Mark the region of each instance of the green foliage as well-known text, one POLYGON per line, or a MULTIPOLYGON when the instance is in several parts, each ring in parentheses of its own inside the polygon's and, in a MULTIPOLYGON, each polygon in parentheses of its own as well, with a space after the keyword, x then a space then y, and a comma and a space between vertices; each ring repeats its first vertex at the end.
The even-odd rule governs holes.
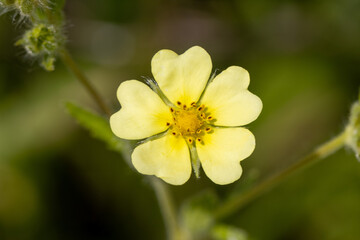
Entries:
POLYGON ((17 47, 20 45, 24 47, 28 55, 39 58, 41 66, 46 70, 50 71, 54 70, 54 64, 56 57, 58 49, 62 46, 63 42, 62 37, 57 28, 53 25, 37 24, 31 29, 25 32, 22 38, 16 42, 17 47))
POLYGON ((96 114, 86 110, 72 103, 66 103, 66 107, 70 114, 77 120, 79 124, 90 132, 93 137, 98 139, 106 143, 111 149, 120 153, 124 150, 124 143, 112 133, 108 120, 96 114))
MULTIPOLYGON (((209 187, 226 196, 234 188, 241 191, 247 188, 249 169, 258 169, 261 179, 283 169, 320 143, 337 132, 342 125, 346 108, 357 94, 360 56, 359 2, 355 0, 339 1, 252 1, 248 0, 215 1, 174 1, 168 4, 164 1, 110 0, 107 4, 94 0, 81 0, 69 4, 67 13, 71 19, 81 19, 84 25, 74 26, 73 47, 88 64, 103 64, 106 56, 121 64, 117 69, 98 66, 90 74, 95 78, 100 76, 102 89, 107 97, 114 96, 114 76, 118 80, 124 76, 140 75, 155 50, 169 44, 180 53, 194 37, 215 54, 220 69, 231 64, 241 65, 248 69, 252 78, 251 89, 259 93, 267 104, 258 121, 250 126, 258 140, 256 149, 252 158, 244 162, 244 176, 230 187, 215 186, 203 177, 183 186, 173 188, 177 202, 201 189, 209 187), (113 40, 101 45, 88 41, 95 36, 113 40), (133 51, 138 39, 146 39, 140 51, 133 51), (181 12, 184 8, 190 10, 186 16, 167 14, 181 12), (200 29, 205 33, 198 35, 190 34, 200 29), (131 38, 126 41, 121 41, 129 32, 131 38), (160 31, 138 31, 155 28, 160 31), (156 14, 156 21, 147 21, 156 14), (183 31, 174 30, 173 23, 183 31)), ((45 239, 87 239, 95 235, 89 230, 88 219, 92 216, 91 226, 96 226, 98 239, 164 239, 163 228, 153 194, 140 179, 118 164, 118 156, 107 152, 100 141, 86 141, 86 136, 71 134, 72 129, 55 104, 65 98, 73 98, 79 86, 71 82, 63 67, 50 75, 37 71, 28 74, 26 68, 19 68, 17 59, 12 57, 13 49, 6 44, 13 40, 17 31, 9 31, 8 16, 2 16, 0 83, 1 106, 0 119, 0 161, 14 163, 22 161, 35 177, 42 176, 35 187, 48 183, 48 187, 41 189, 40 219, 30 219, 34 224, 9 227, 18 213, 16 209, 24 209, 22 202, 14 201, 11 195, 3 195, 1 201, 13 204, 14 208, 6 208, 8 214, 0 220, 1 239, 39 239, 39 232, 45 239), (72 190, 70 186, 76 186, 80 178, 81 186, 72 190), (39 159, 49 165, 42 168, 39 159)), ((295 176, 226 220, 230 224, 243 228, 252 237, 259 240, 292 239, 359 239, 360 209, 360 166, 351 155, 341 152, 295 176)), ((51 9, 38 8, 32 13, 35 18, 21 27, 31 28, 35 23, 54 24, 55 1, 61 10, 61 0, 51 0, 51 9)), ((5 190, 16 190, 27 201, 32 194, 9 180, 5 190)), ((14 11, 14 0, 0 0, 0 5, 14 11)), ((221 236, 229 230, 210 227, 221 236)), ((80 93, 76 98, 79 102, 86 101, 80 93)), ((26 208, 19 213, 27 214, 26 208)))
POLYGON ((215 240, 247 240, 248 238, 246 233, 242 230, 238 228, 232 226, 220 224, 215 226, 214 227, 211 232, 212 238, 215 240))

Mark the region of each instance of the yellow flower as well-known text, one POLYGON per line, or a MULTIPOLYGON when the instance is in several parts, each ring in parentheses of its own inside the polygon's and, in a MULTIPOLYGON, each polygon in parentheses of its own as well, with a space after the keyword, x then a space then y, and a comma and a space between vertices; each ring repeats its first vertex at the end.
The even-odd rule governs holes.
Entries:
POLYGON ((118 87, 117 96, 122 109, 110 117, 110 123, 112 130, 118 137, 131 140, 148 139, 134 149, 132 156, 132 162, 134 166, 141 174, 154 175, 173 185, 182 185, 190 178, 192 165, 197 176, 199 172, 200 163, 206 175, 214 182, 218 184, 228 184, 238 180, 243 172, 239 162, 248 157, 253 151, 255 147, 255 139, 252 133, 245 128, 241 127, 255 120, 262 110, 262 103, 259 98, 247 90, 250 81, 248 72, 243 68, 236 66, 231 66, 212 79, 210 77, 212 69, 212 64, 210 56, 203 48, 196 46, 179 55, 170 50, 162 50, 155 54, 151 63, 151 68, 155 81, 150 84, 152 88, 136 80, 125 81, 118 87))

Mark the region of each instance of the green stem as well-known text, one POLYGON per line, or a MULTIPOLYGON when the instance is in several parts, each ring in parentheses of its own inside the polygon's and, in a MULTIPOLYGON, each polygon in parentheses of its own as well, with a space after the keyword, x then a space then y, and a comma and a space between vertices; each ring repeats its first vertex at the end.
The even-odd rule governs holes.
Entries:
POLYGON ((169 191, 166 185, 158 179, 154 177, 150 177, 149 176, 151 185, 152 185, 159 203, 160 210, 162 214, 166 229, 167 233, 167 239, 172 240, 178 240, 183 239, 181 235, 181 230, 180 232, 179 226, 177 222, 176 212, 174 206, 173 200, 169 191))
POLYGON ((104 102, 101 97, 97 91, 90 82, 85 75, 80 69, 77 65, 75 61, 73 59, 70 53, 65 49, 64 48, 61 52, 60 50, 60 56, 63 62, 71 71, 75 76, 83 85, 95 101, 99 107, 107 116, 111 116, 111 112, 107 106, 104 102))
POLYGON ((333 153, 343 147, 345 143, 347 135, 346 130, 334 138, 323 144, 301 160, 295 163, 283 171, 268 179, 264 181, 248 191, 229 200, 220 206, 215 212, 215 219, 222 219, 235 212, 254 200, 258 197, 270 190, 274 187, 280 183, 289 176, 298 171, 314 163, 318 160, 322 159, 333 153))

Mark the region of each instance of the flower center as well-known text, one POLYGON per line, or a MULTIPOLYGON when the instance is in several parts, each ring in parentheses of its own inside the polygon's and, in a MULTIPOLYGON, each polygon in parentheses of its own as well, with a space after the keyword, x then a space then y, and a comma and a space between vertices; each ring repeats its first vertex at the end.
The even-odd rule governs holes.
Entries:
POLYGON ((177 108, 169 108, 173 116, 173 123, 167 123, 167 126, 172 126, 170 127, 171 133, 175 136, 181 136, 185 138, 191 145, 195 140, 202 143, 202 136, 206 133, 211 133, 212 129, 209 124, 215 120, 206 112, 206 108, 204 105, 198 106, 194 101, 189 108, 185 105, 178 101, 177 104, 177 108))
POLYGON ((182 110, 175 112, 174 117, 174 123, 175 127, 181 135, 185 136, 186 135, 191 135, 195 134, 197 130, 199 130, 204 123, 203 122, 203 118, 202 120, 195 109, 191 109, 189 110, 182 110))

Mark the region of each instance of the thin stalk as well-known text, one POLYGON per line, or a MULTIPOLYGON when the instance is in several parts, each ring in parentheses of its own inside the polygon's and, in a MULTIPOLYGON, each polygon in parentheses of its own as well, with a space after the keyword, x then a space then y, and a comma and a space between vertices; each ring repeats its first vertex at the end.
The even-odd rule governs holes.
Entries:
POLYGON ((296 172, 322 159, 338 150, 344 146, 346 139, 347 135, 346 130, 334 138, 323 144, 301 160, 295 163, 283 171, 264 181, 248 191, 236 197, 232 198, 220 206, 215 212, 215 219, 222 219, 230 215, 240 209, 260 196, 270 190, 291 175, 296 172))
POLYGON ((65 49, 64 48, 61 52, 60 50, 60 56, 63 62, 70 70, 81 83, 92 97, 99 107, 107 116, 111 116, 111 112, 97 91, 87 78, 83 72, 80 69, 76 63, 73 59, 70 53, 65 49))
POLYGON ((148 177, 150 178, 150 182, 155 192, 157 199, 159 203, 160 210, 162 214, 165 226, 167 233, 167 239, 170 240, 178 240, 183 239, 181 232, 178 225, 176 212, 174 206, 173 200, 169 191, 166 185, 158 179, 154 177, 148 177))

